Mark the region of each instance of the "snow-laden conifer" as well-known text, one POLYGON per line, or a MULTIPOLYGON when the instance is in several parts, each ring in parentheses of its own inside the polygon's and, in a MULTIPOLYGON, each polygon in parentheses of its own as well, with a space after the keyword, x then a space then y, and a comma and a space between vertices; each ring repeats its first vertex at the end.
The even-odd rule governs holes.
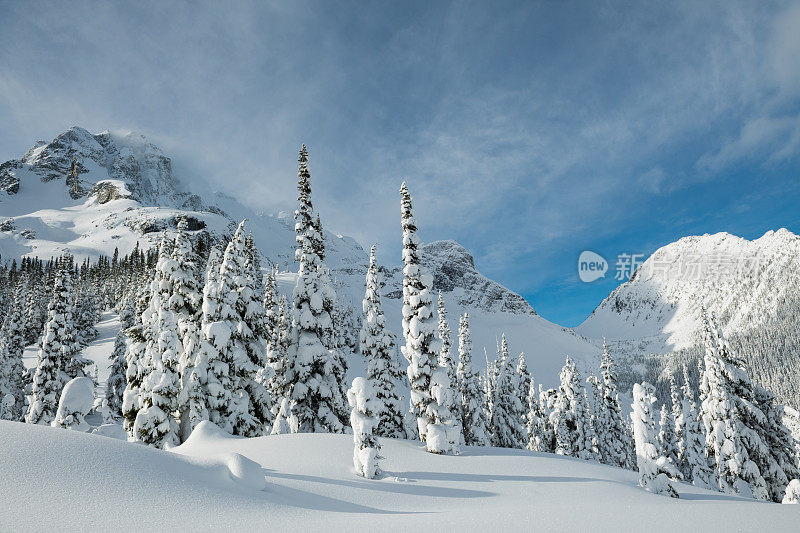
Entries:
POLYGON ((322 340, 332 338, 332 321, 331 312, 335 298, 333 287, 320 276, 321 262, 315 247, 319 239, 313 221, 310 176, 307 164, 308 156, 305 146, 300 150, 298 178, 298 208, 295 212, 297 241, 296 258, 301 261, 293 296, 292 321, 292 336, 287 368, 285 372, 287 409, 281 408, 273 427, 273 433, 279 427, 289 427, 292 432, 342 432, 343 427, 339 411, 344 404, 337 377, 343 373, 341 368, 333 368, 341 363, 339 357, 324 345, 322 340))
POLYGON ((142 315, 143 335, 146 343, 144 356, 148 368, 139 389, 139 400, 140 408, 136 415, 133 428, 133 438, 151 446, 162 448, 167 445, 176 445, 180 442, 178 412, 178 402, 181 385, 180 380, 180 359, 183 353, 183 347, 179 337, 176 313, 169 307, 174 288, 170 280, 170 274, 174 266, 170 253, 171 247, 165 235, 160 245, 155 277, 151 283, 149 306, 142 315))
POLYGON ((0 400, 5 400, 0 419, 17 421, 22 419, 24 407, 25 395, 24 367, 23 362, 25 323, 24 325, 24 286, 20 282, 14 290, 7 314, 0 329, 0 400))
POLYGON ((78 343, 84 347, 97 338, 98 332, 95 325, 97 319, 95 306, 91 292, 87 291, 83 291, 78 296, 74 311, 78 343))
POLYGON ((678 399, 677 410, 673 402, 675 417, 676 435, 682 436, 678 441, 678 466, 682 472, 684 480, 700 487, 712 490, 718 490, 718 484, 714 476, 714 471, 709 466, 706 454, 704 429, 698 414, 686 367, 684 365, 683 370, 684 381, 680 392, 672 395, 678 399))
POLYGON ((667 458, 671 463, 677 467, 679 466, 678 455, 678 448, 675 433, 675 423, 670 410, 665 403, 663 404, 660 411, 660 415, 658 441, 659 454, 667 458))
POLYGON ((126 356, 127 338, 126 331, 134 325, 133 307, 130 301, 126 300, 123 304, 119 315, 120 327, 115 341, 113 350, 110 356, 109 376, 106 382, 105 400, 110 416, 116 419, 122 418, 122 410, 123 398, 126 382, 127 361, 126 356))
POLYGON ((422 270, 420 263, 419 240, 416 223, 413 212, 412 199, 404 182, 401 187, 401 223, 403 230, 403 293, 402 324, 405 343, 400 349, 408 362, 407 373, 411 389, 410 396, 411 413, 417 418, 417 430, 421 440, 425 443, 428 424, 434 423, 429 411, 429 407, 433 400, 431 395, 432 375, 437 368, 440 343, 435 337, 435 323, 433 319, 433 307, 431 294, 432 276, 422 270))
POLYGON ((376 396, 372 384, 363 378, 358 377, 353 380, 351 388, 347 392, 348 402, 352 409, 350 417, 350 423, 353 433, 354 444, 353 461, 357 474, 368 479, 377 477, 380 472, 378 457, 380 446, 377 439, 376 429, 378 424, 378 412, 381 408, 381 402, 376 396))
POLYGON ((73 313, 71 275, 67 269, 60 267, 54 281, 54 288, 42 337, 36 367, 34 374, 26 422, 37 424, 50 424, 55 417, 62 389, 68 380, 78 376, 68 376, 68 370, 74 358, 80 359, 73 313))
POLYGON ((560 384, 553 410, 550 414, 550 422, 553 427, 555 436, 555 453, 586 459, 594 459, 596 455, 592 448, 591 414, 588 410, 584 388, 574 362, 568 356, 560 374, 560 384))
POLYGON ((676 467, 665 457, 658 453, 656 424, 654 418, 654 388, 648 383, 635 383, 633 389, 633 423, 637 465, 640 475, 640 484, 644 489, 657 494, 663 494, 675 498, 679 497, 672 480, 678 478, 680 474, 676 467))
POLYGON ((506 338, 503 333, 497 360, 497 370, 491 420, 492 442, 494 446, 510 448, 523 448, 526 444, 524 439, 523 420, 525 410, 519 400, 516 388, 517 377, 515 359, 510 356, 506 338))
POLYGON ((459 362, 457 371, 459 388, 461 400, 462 430, 465 444, 471 446, 489 446, 491 442, 488 427, 485 397, 481 386, 479 373, 473 368, 472 353, 472 344, 469 326, 469 316, 466 312, 459 318, 459 362))
POLYGON ((534 378, 532 376, 529 382, 527 399, 528 411, 526 416, 527 442, 526 449, 541 452, 553 452, 549 445, 548 430, 549 424, 539 402, 539 394, 534 382, 534 378))
POLYGON ((601 366, 603 389, 603 415, 599 423, 603 428, 602 436, 598 436, 600 452, 604 462, 623 468, 634 468, 634 459, 632 454, 633 446, 631 433, 628 424, 624 421, 618 394, 618 387, 614 361, 606 345, 604 339, 601 366))
POLYGON ((398 384, 403 375, 395 357, 395 346, 391 333, 386 327, 382 306, 375 254, 375 245, 370 251, 370 261, 366 276, 366 290, 362 305, 364 315, 360 336, 360 352, 367 360, 367 379, 373 388, 377 402, 376 413, 377 419, 376 434, 385 437, 403 438, 405 434, 403 423, 403 412, 402 401, 398 391, 398 384))
POLYGON ((740 359, 733 354, 713 322, 713 317, 709 318, 704 314, 705 346, 705 369, 702 379, 702 387, 706 394, 701 407, 701 415, 706 431, 706 448, 716 459, 720 491, 763 500, 771 499, 768 488, 760 467, 771 459, 769 450, 756 428, 766 423, 766 417, 757 406, 753 387, 740 359))
POLYGON ((445 367, 439 366, 433 371, 431 378, 431 387, 430 392, 432 401, 428 405, 427 411, 426 448, 428 452, 440 454, 459 454, 459 445, 462 439, 460 418, 452 410, 452 406, 457 403, 456 398, 457 390, 452 387, 445 367))

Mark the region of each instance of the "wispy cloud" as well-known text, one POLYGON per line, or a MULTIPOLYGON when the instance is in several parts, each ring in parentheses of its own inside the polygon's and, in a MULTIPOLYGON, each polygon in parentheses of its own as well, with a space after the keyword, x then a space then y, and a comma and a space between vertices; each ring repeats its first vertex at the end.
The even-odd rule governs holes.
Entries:
POLYGON ((240 2, 230 6, 176 2, 4 4, 0 9, 0 123, 0 159, 18 156, 37 138, 50 138, 75 123, 93 130, 127 128, 143 132, 174 156, 185 181, 204 179, 257 208, 272 211, 294 206, 295 151, 301 142, 309 144, 316 199, 328 228, 380 245, 384 261, 397 261, 399 182, 408 179, 425 239, 456 238, 476 253, 478 266, 520 292, 534 293, 548 283, 561 283, 565 266, 585 246, 628 240, 645 217, 675 225, 675 212, 687 220, 705 216, 682 205, 699 184, 712 182, 740 163, 757 166, 796 161, 800 146, 800 35, 800 8, 787 2, 674 2, 633 7, 627 2, 545 3, 378 3, 334 5, 311 2, 240 2))

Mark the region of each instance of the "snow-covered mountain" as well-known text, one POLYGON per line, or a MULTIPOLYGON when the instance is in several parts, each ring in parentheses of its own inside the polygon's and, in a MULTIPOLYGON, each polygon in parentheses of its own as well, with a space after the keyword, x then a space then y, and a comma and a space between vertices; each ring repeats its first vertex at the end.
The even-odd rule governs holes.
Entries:
MULTIPOLYGON (((0 164, 0 253, 5 260, 26 255, 48 258, 68 251, 79 259, 112 254, 116 247, 124 255, 138 245, 145 248, 155 246, 163 233, 175 231, 178 215, 188 216, 192 232, 206 231, 215 239, 226 238, 245 217, 267 265, 277 265, 283 273, 278 283, 282 291, 290 294, 293 284, 295 233, 292 215, 261 216, 224 193, 204 194, 188 189, 191 176, 175 176, 170 158, 141 135, 103 132, 96 135, 76 126, 47 143, 40 140, 23 157, 0 164), (69 177, 74 158, 79 176, 77 187, 69 177)), ((470 312, 476 365, 483 366, 482 347, 493 359, 498 336, 506 332, 512 351, 525 352, 528 365, 547 386, 555 385, 558 373, 568 353, 587 369, 597 366, 599 347, 571 331, 542 319, 522 297, 479 273, 469 252, 453 240, 428 243, 422 250, 423 263, 434 277, 434 290, 441 290, 450 314, 451 329, 457 330, 459 312, 470 312)), ((352 238, 325 232, 326 260, 337 283, 339 299, 347 300, 353 309, 360 309, 369 254, 352 238)), ((382 267, 384 306, 389 324, 400 339, 402 270, 399 263, 382 267)), ((350 365, 358 373, 364 364, 356 359, 350 365)), ((316 205, 324 223, 325 205, 316 205)), ((398 208, 398 240, 400 233, 398 208)))
POLYGON ((583 335, 596 338, 604 336, 613 341, 643 340, 648 351, 660 353, 691 347, 697 340, 701 327, 701 306, 715 313, 726 334, 741 332, 757 326, 780 312, 787 298, 798 286, 800 279, 800 237, 785 229, 770 232, 752 241, 725 233, 686 237, 659 249, 640 266, 631 279, 614 290, 576 330, 583 335))

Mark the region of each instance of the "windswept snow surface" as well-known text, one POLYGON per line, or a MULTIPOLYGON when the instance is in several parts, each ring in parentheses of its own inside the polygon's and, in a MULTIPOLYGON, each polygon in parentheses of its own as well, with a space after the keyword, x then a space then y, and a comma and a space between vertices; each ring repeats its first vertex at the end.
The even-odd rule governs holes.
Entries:
POLYGON ((19 531, 68 530, 190 530, 357 531, 377 528, 390 531, 439 529, 447 531, 506 530, 616 531, 645 528, 649 531, 701 530, 708 531, 754 530, 769 527, 770 531, 797 531, 797 507, 754 502, 679 484, 680 501, 647 493, 637 486, 635 473, 566 457, 508 449, 464 448, 461 456, 439 456, 426 453, 416 442, 381 439, 384 477, 372 481, 355 476, 352 465, 352 437, 348 435, 308 434, 282 435, 248 439, 231 437, 209 425, 183 445, 168 452, 88 434, 11 422, 0 422, 0 530, 19 531), (252 476, 252 463, 242 461, 245 457, 261 466, 267 487, 259 491, 235 480, 230 468, 244 464, 245 475, 252 476))

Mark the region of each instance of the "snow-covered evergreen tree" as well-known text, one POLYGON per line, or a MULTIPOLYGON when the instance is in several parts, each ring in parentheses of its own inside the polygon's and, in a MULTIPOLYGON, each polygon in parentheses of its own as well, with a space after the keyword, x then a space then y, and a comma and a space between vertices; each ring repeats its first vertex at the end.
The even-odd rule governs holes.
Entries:
POLYGON ((23 311, 25 303, 24 299, 25 293, 23 285, 19 283, 15 289, 10 304, 9 309, 0 329, 0 400, 7 398, 5 407, 0 415, 0 419, 13 420, 18 421, 22 419, 24 407, 25 395, 24 369, 23 361, 25 324, 23 311))
POLYGON ((326 282, 319 272, 324 267, 315 249, 315 244, 320 240, 313 222, 310 176, 307 164, 308 156, 305 146, 300 150, 298 178, 298 208, 295 212, 297 240, 296 258, 301 261, 293 296, 292 325, 292 339, 287 358, 289 363, 285 372, 286 388, 285 397, 288 401, 288 412, 282 408, 273 425, 273 433, 277 428, 288 426, 292 432, 342 432, 343 426, 339 411, 344 404, 337 378, 344 370, 338 367, 341 359, 322 342, 332 337, 332 323, 331 312, 335 298, 335 293, 331 285, 326 282))
POLYGON ((525 444, 523 425, 523 419, 525 411, 519 400, 516 388, 517 375, 515 361, 509 354, 507 340, 503 333, 497 360, 497 370, 491 420, 492 442, 494 446, 510 448, 523 448, 525 444))
POLYGON ((353 431, 354 447, 353 460, 356 471, 360 476, 370 479, 378 476, 380 472, 378 459, 380 448, 377 438, 378 412, 381 408, 381 402, 376 396, 372 384, 363 378, 358 377, 353 380, 352 386, 347 393, 348 401, 352 409, 350 417, 350 423, 353 431))
POLYGON ((85 346, 97 338, 98 332, 95 326, 97 314, 91 292, 85 291, 78 297, 75 309, 75 318, 77 334, 77 340, 81 346, 85 346))
POLYGON ((404 182, 401 187, 401 223, 403 230, 403 295, 402 324, 405 343, 400 349, 408 362, 407 373, 411 389, 410 396, 411 413, 417 418, 417 430, 422 442, 426 442, 428 425, 434 423, 428 408, 433 400, 431 395, 432 375, 437 368, 440 343, 435 337, 435 325, 433 320, 431 290, 433 279, 431 275, 422 271, 420 264, 419 243, 416 224, 413 212, 412 199, 404 182))
POLYGON ((452 410, 452 406, 457 403, 456 398, 457 390, 451 386, 446 367, 438 366, 433 372, 431 379, 431 387, 430 392, 432 400, 427 409, 428 424, 425 444, 428 452, 440 454, 459 454, 459 444, 462 439, 460 418, 452 410))
POLYGON ((160 245, 155 277, 151 283, 151 293, 149 305, 142 315, 143 333, 146 343, 144 357, 148 368, 139 389, 139 408, 134 422, 133 437, 137 440, 149 445, 161 448, 168 444, 177 445, 180 440, 178 415, 180 386, 180 359, 183 353, 183 347, 179 337, 176 313, 170 307, 170 302, 174 293, 174 287, 170 281, 170 275, 175 266, 170 254, 171 248, 165 235, 160 245))
POLYGON ((267 385, 273 400, 273 421, 277 415, 283 401, 288 399, 288 384, 286 380, 286 371, 291 365, 290 357, 291 331, 291 313, 286 296, 282 295, 278 298, 277 337, 272 351, 268 353, 269 363, 272 369, 272 374, 268 381, 267 385))
POLYGON ((473 446, 489 446, 491 442, 488 427, 485 397, 481 387, 479 373, 473 368, 472 355, 472 344, 469 326, 469 316, 466 312, 459 318, 459 362, 457 372, 459 389, 461 400, 462 430, 465 445, 473 446))
POLYGON ((544 419, 544 425, 541 438, 544 451, 551 453, 555 453, 556 443, 554 427, 551 421, 550 416, 554 410, 558 396, 557 389, 551 389, 543 390, 541 383, 538 388, 539 396, 539 407, 544 419))
POLYGON ((366 276, 366 290, 362 305, 364 316, 360 336, 360 352, 367 360, 367 379, 373 388, 377 402, 376 413, 377 420, 376 435, 387 437, 401 438, 405 436, 402 401, 398 392, 398 384, 403 375, 395 357, 395 346, 390 332, 385 325, 385 319, 382 308, 375 253, 375 246, 373 246, 370 255, 370 261, 366 276))
POLYGON ((78 354, 79 349, 75 336, 75 328, 73 312, 71 275, 67 269, 60 268, 55 278, 52 299, 48 307, 48 315, 41 341, 25 422, 37 424, 50 424, 55 417, 61 392, 66 382, 76 376, 69 374, 70 364, 75 358, 82 359, 78 354))
POLYGON ((197 254, 188 236, 188 222, 185 216, 178 220, 177 231, 171 251, 169 264, 163 266, 167 269, 166 276, 171 286, 171 295, 169 301, 169 307, 175 314, 179 337, 183 348, 180 358, 181 383, 187 381, 199 348, 202 307, 202 288, 200 282, 201 259, 197 254))
POLYGON ((603 415, 599 422, 605 430, 598 437, 600 452, 602 459, 605 463, 624 468, 634 468, 635 459, 632 455, 633 445, 630 431, 623 418, 622 411, 618 395, 618 385, 615 364, 611 355, 607 348, 604 340, 604 349, 601 364, 601 368, 603 383, 603 415))
MULTIPOLYGON (((682 472, 684 480, 700 487, 712 490, 718 490, 718 484, 714 476, 714 471, 709 465, 706 454, 704 429, 699 418, 686 367, 684 365, 683 370, 684 383, 681 388, 681 395, 676 394, 672 395, 678 398, 677 408, 675 416, 676 435, 680 435, 678 442, 678 466, 682 472)), ((675 409, 675 402, 672 409, 675 409)))
POLYGON ((233 434, 245 436, 260 436, 269 418, 270 401, 265 387, 258 383, 257 372, 266 365, 266 335, 263 319, 264 310, 252 276, 255 268, 248 264, 243 221, 226 247, 219 273, 219 296, 221 300, 218 328, 221 334, 224 326, 231 333, 223 333, 228 338, 225 346, 219 348, 221 352, 227 354, 232 372, 232 404, 231 409, 233 434))
POLYGON ((705 369, 702 379, 702 387, 706 393, 701 408, 701 415, 706 431, 706 444, 709 454, 716 458, 720 491, 768 501, 770 495, 760 467, 770 460, 770 451, 755 428, 764 425, 766 417, 757 406, 753 387, 741 361, 733 354, 713 323, 713 318, 707 318, 704 312, 705 346, 705 369))
POLYGON ((109 376, 106 382, 106 392, 105 396, 110 416, 116 419, 122 418, 122 410, 123 398, 126 382, 127 361, 126 357, 127 339, 126 331, 134 325, 133 307, 130 301, 126 300, 123 304, 119 316, 120 328, 116 338, 112 353, 108 359, 112 362, 109 366, 109 376))
POLYGON ((560 385, 553 409, 550 415, 550 422, 553 427, 555 438, 555 453, 577 457, 584 459, 595 459, 596 455, 592 448, 591 415, 587 408, 585 390, 572 359, 567 357, 565 365, 560 374, 560 385))
POLYGON ((147 342, 143 334, 143 327, 141 323, 141 319, 137 320, 134 314, 135 325, 126 331, 126 344, 125 357, 127 366, 125 375, 126 383, 122 403, 123 427, 130 436, 134 436, 134 425, 141 406, 139 392, 150 365, 145 357, 145 350, 147 342))
POLYGON ((438 319, 438 336, 441 343, 438 362, 440 366, 445 367, 452 385, 457 387, 457 366, 453 354, 452 345, 451 330, 448 322, 446 309, 441 291, 439 290, 437 307, 438 319))
POLYGON ((265 354, 266 364, 264 368, 259 371, 258 380, 267 388, 272 401, 270 418, 274 419, 277 401, 281 398, 282 391, 275 387, 273 381, 276 365, 282 356, 279 350, 279 338, 280 332, 278 326, 279 311, 278 302, 278 294, 274 271, 269 271, 265 279, 262 305, 264 309, 264 324, 266 336, 266 347, 265 354))
POLYGON ((783 499, 786 485, 791 479, 800 478, 800 470, 798 466, 797 443, 783 421, 783 408, 777 405, 774 394, 756 385, 754 391, 757 405, 766 418, 763 424, 756 428, 769 452, 759 464, 762 474, 767 484, 771 500, 777 503, 783 499))
POLYGON ((44 297, 43 291, 46 284, 37 284, 28 282, 25 294, 25 306, 24 313, 25 317, 24 321, 25 327, 24 331, 25 345, 29 345, 41 338, 46 316, 46 303, 43 303, 44 297))
MULTIPOLYGON (((514 386, 516 390, 521 406, 523 406, 523 420, 528 410, 528 398, 530 382, 532 376, 528 369, 524 354, 525 353, 520 353, 517 359, 515 381, 514 386)), ((527 425, 523 423, 523 441, 527 442, 528 438, 527 431, 527 425)))
POLYGON ((548 422, 542 409, 539 400, 539 394, 535 385, 533 377, 531 377, 528 387, 528 394, 527 398, 528 410, 526 417, 527 441, 526 449, 541 452, 552 452, 548 436, 548 422))
POLYGON ((633 414, 632 412, 637 464, 640 475, 640 484, 644 489, 657 494, 664 494, 674 498, 679 498, 678 494, 673 485, 672 479, 679 478, 680 474, 676 467, 669 460, 658 452, 657 439, 657 432, 655 424, 653 406, 655 402, 654 389, 649 383, 635 383, 633 389, 633 414))
POLYGON ((659 432, 657 441, 659 454, 664 456, 674 465, 678 467, 679 463, 678 458, 678 449, 675 432, 675 423, 672 417, 671 412, 667 405, 663 404, 660 411, 659 432))

